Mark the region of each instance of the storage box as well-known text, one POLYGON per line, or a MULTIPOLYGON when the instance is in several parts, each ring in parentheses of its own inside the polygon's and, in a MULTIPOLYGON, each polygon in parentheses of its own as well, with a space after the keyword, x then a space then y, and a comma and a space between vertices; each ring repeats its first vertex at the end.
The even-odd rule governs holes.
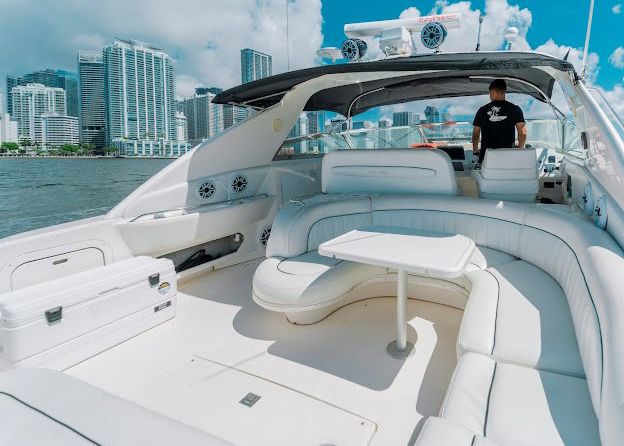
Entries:
POLYGON ((149 257, 137 257, 0 295, 0 357, 6 367, 35 367, 40 366, 62 370, 76 364, 175 316, 176 306, 176 278, 173 262, 167 259, 156 259, 149 257))

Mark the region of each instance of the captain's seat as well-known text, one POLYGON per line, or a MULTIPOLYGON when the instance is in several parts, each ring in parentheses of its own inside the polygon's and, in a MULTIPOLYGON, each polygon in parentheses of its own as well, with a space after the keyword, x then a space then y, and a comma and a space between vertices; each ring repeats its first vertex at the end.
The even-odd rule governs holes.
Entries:
POLYGON ((480 171, 474 171, 480 197, 484 198, 520 202, 532 202, 536 200, 539 188, 539 184, 536 153, 535 149, 518 149, 511 148, 507 149, 486 150, 484 160, 480 171))

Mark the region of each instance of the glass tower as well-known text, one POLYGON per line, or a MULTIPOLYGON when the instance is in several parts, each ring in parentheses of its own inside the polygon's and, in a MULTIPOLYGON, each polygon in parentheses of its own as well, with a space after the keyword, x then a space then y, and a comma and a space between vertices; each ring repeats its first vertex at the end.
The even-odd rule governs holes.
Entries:
POLYGON ((62 70, 57 70, 48 69, 26 74, 22 76, 7 76, 6 80, 8 105, 8 112, 13 116, 12 93, 12 89, 17 86, 24 86, 31 83, 41 84, 47 87, 58 88, 62 88, 66 94, 66 115, 79 117, 78 92, 78 79, 76 73, 62 70))
POLYGON ((141 42, 121 40, 117 39, 103 50, 105 110, 106 116, 106 133, 108 144, 116 139, 153 140, 176 141, 176 119, 174 66, 171 57, 163 51, 141 42))
POLYGON ((100 148, 104 147, 106 142, 105 131, 104 77, 102 56, 101 52, 78 51, 78 60, 79 90, 80 118, 80 137, 82 142, 92 144, 96 147, 100 148))
POLYGON ((241 69, 242 83, 245 83, 264 78, 272 75, 272 56, 257 51, 249 48, 241 49, 241 69))

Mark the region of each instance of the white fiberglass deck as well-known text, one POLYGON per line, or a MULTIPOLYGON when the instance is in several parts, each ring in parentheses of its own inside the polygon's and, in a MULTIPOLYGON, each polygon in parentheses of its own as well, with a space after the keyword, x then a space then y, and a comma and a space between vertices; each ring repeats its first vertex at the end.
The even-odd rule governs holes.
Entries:
POLYGON ((414 355, 404 360, 392 359, 386 352, 386 344, 395 337, 395 298, 379 298, 357 302, 340 309, 321 322, 307 326, 290 325, 283 315, 263 310, 251 301, 251 279, 258 260, 202 276, 181 287, 177 318, 69 369, 67 373, 83 379, 112 393, 241 445, 272 444, 321 444, 337 437, 348 440, 339 444, 368 444, 407 444, 414 441, 426 416, 437 414, 456 363, 455 342, 463 311, 451 307, 409 299, 407 311, 409 341, 417 339, 414 355), (251 409, 237 402, 251 391, 262 398, 251 409))

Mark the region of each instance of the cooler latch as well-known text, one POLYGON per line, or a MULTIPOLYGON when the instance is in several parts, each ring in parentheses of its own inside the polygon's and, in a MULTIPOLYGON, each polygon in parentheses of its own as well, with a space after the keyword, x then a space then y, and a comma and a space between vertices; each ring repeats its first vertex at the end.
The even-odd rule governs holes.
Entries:
POLYGON ((62 318, 62 306, 60 306, 46 311, 45 314, 48 324, 52 324, 61 320, 62 318))
POLYGON ((160 282, 160 274, 158 273, 154 273, 156 274, 153 274, 148 277, 149 285, 152 287, 157 286, 160 282))

